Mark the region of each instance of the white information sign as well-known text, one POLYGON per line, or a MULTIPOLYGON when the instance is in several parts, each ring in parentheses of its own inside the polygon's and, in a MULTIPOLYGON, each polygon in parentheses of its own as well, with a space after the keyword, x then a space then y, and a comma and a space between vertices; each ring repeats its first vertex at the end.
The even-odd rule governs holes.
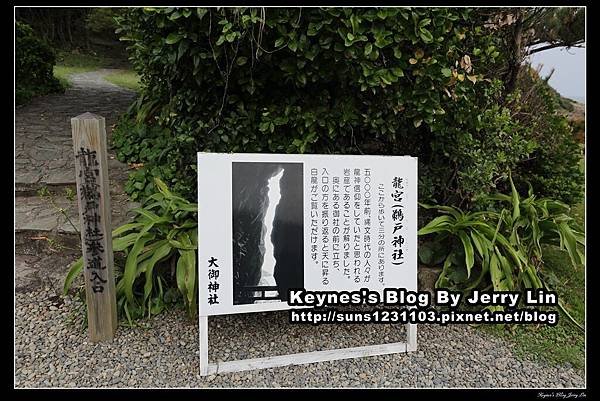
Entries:
POLYGON ((387 287, 417 290, 417 158, 403 156, 237 154, 198 153, 198 174, 199 311, 201 316, 288 309, 287 298, 289 289, 300 288, 323 291, 357 290, 363 288, 380 291, 387 287))

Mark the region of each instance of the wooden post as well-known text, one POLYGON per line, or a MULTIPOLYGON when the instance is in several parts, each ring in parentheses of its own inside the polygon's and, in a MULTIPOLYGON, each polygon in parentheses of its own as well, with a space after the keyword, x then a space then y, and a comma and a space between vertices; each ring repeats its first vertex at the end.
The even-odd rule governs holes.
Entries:
POLYGON ((111 212, 107 163, 107 142, 104 118, 87 112, 71 119, 75 158, 77 190, 78 198, 86 294, 89 338, 92 342, 109 341, 113 339, 117 325, 116 298, 112 244, 111 212))

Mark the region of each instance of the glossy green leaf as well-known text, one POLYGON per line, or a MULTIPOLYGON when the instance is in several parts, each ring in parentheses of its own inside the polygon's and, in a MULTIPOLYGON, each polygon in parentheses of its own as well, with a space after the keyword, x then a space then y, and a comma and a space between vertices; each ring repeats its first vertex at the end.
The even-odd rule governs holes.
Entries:
POLYGON ((82 273, 83 267, 83 259, 79 258, 71 267, 65 279, 63 287, 63 295, 67 295, 68 292, 72 285, 72 283, 76 277, 82 273))

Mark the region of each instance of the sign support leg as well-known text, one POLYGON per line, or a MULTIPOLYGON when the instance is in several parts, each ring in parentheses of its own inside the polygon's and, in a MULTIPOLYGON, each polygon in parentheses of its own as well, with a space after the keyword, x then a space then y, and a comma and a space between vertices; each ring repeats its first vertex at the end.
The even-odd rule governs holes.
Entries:
POLYGON ((204 376, 208 375, 208 316, 199 316, 199 324, 200 346, 200 375, 204 376))
POLYGON ((209 364, 208 357, 208 316, 200 316, 199 328, 200 340, 200 375, 205 376, 212 374, 236 372, 249 370, 288 366, 327 361, 331 361, 347 359, 416 351, 417 345, 416 324, 406 324, 406 342, 402 342, 346 348, 299 353, 268 357, 221 362, 209 364))
POLYGON ((406 325, 407 335, 407 352, 413 352, 417 350, 417 326, 418 325, 410 323, 406 325))

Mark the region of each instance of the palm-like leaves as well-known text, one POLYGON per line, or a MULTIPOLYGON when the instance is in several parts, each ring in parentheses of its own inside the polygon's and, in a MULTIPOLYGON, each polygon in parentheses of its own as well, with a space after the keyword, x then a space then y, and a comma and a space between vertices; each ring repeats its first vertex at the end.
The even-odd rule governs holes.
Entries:
POLYGON ((554 244, 567 251, 574 266, 583 265, 585 240, 583 229, 568 215, 569 207, 558 201, 547 199, 537 199, 530 188, 527 198, 522 199, 509 176, 512 190, 511 195, 497 194, 487 198, 501 207, 499 211, 465 212, 453 207, 420 205, 429 209, 436 209, 440 214, 419 230, 419 235, 437 234, 437 241, 453 240, 459 247, 452 247, 443 261, 443 269, 435 286, 440 287, 455 287, 466 291, 479 286, 485 277, 489 275, 492 288, 497 291, 518 290, 526 288, 543 288, 544 284, 541 279, 539 273, 542 266, 542 244, 554 244), (474 278, 472 273, 476 265, 479 272, 474 278), (456 274, 461 268, 466 275, 456 274))
MULTIPOLYGON (((113 251, 123 251, 127 257, 116 286, 119 311, 124 314, 131 324, 133 319, 158 313, 165 307, 165 292, 163 286, 169 279, 169 267, 175 266, 175 280, 172 280, 181 294, 188 313, 193 317, 196 313, 197 284, 196 263, 197 235, 196 205, 170 192, 166 185, 160 179, 154 179, 159 192, 150 197, 142 207, 133 210, 137 215, 134 222, 123 225, 113 231, 113 251)), ((64 293, 67 293, 76 277, 81 274, 84 262, 80 258, 71 268, 65 280, 64 293)))

